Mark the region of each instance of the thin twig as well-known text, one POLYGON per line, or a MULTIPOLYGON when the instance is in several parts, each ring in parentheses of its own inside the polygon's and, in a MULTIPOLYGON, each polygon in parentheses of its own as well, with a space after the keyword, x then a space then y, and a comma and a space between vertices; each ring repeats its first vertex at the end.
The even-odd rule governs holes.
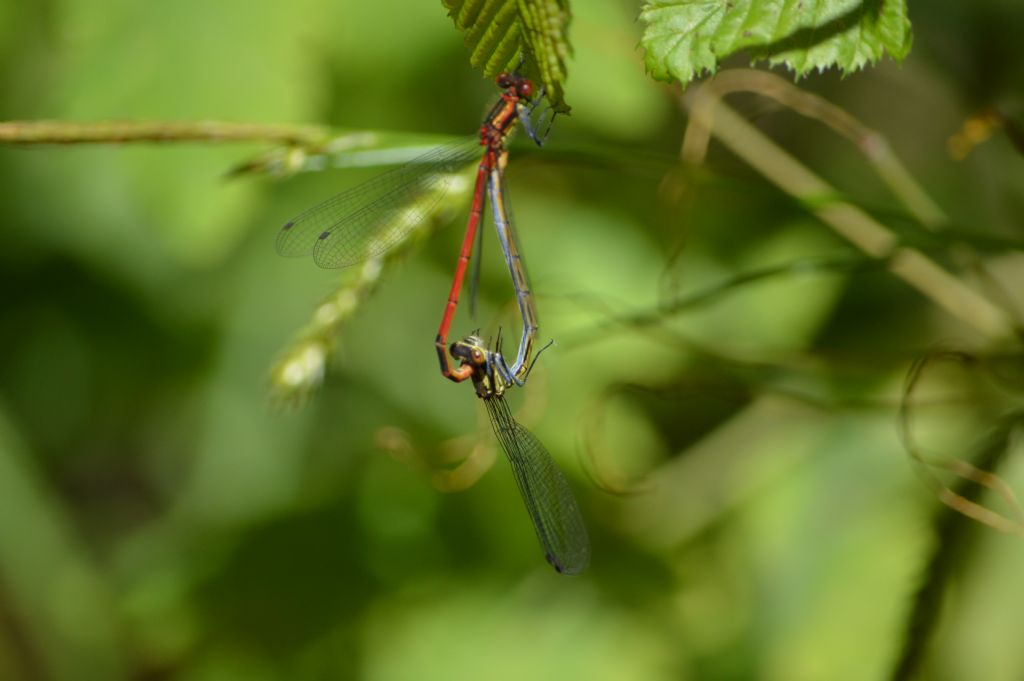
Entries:
MULTIPOLYGON (((819 121, 855 145, 896 197, 921 224, 930 229, 936 229, 947 221, 947 217, 913 177, 895 154, 884 136, 861 122, 842 108, 814 94, 771 72, 752 69, 731 69, 719 73, 701 88, 701 96, 712 96, 719 99, 730 93, 750 91, 771 98, 799 114, 819 121)), ((682 158, 692 164, 702 164, 711 132, 705 126, 689 126, 684 137, 682 158)))
POLYGON ((326 136, 325 130, 319 127, 270 124, 257 124, 208 121, 177 122, 171 121, 114 121, 89 123, 56 121, 0 121, 0 143, 16 145, 38 145, 113 144, 142 142, 159 143, 182 142, 262 142, 293 145, 312 145, 326 136))
POLYGON ((942 268, 918 250, 900 245, 897 235, 858 207, 840 199, 836 190, 750 124, 716 96, 691 95, 684 100, 691 113, 691 125, 703 126, 729 149, 785 192, 804 202, 810 210, 842 236, 871 257, 890 260, 889 270, 955 316, 970 325, 990 341, 1011 337, 1015 330, 1011 320, 1004 311, 942 268))

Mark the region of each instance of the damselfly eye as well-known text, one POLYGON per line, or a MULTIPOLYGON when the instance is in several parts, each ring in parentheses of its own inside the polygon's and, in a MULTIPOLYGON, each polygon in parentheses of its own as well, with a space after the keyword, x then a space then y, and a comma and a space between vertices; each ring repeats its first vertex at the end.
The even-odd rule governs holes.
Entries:
POLYGON ((482 363, 484 358, 483 353, 480 349, 474 348, 472 353, 472 357, 475 363, 479 364, 482 363))
POLYGON ((534 85, 530 80, 524 79, 517 84, 517 93, 520 97, 529 98, 533 96, 534 92, 534 85))
POLYGON ((497 86, 503 89, 513 86, 514 80, 511 74, 507 72, 502 72, 497 76, 496 80, 497 86))

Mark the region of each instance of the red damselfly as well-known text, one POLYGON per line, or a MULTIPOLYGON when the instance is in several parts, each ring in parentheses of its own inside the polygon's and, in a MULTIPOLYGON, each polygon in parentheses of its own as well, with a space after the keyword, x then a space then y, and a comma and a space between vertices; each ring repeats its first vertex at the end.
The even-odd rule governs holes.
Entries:
POLYGON ((477 137, 447 145, 337 195, 312 208, 285 224, 277 234, 277 252, 287 256, 312 255, 317 265, 328 268, 349 266, 381 255, 403 241, 417 224, 426 218, 456 180, 455 174, 475 159, 479 160, 469 218, 453 280, 434 344, 443 376, 460 383, 473 375, 471 368, 453 365, 447 353, 448 338, 486 198, 491 204, 495 225, 516 292, 523 323, 523 334, 515 361, 510 368, 499 354, 504 379, 519 384, 525 381, 537 327, 536 316, 515 234, 505 206, 503 174, 507 159, 506 140, 519 121, 538 146, 542 143, 529 119, 541 96, 533 100, 534 84, 517 73, 501 73, 496 80, 502 96, 485 118, 477 137))

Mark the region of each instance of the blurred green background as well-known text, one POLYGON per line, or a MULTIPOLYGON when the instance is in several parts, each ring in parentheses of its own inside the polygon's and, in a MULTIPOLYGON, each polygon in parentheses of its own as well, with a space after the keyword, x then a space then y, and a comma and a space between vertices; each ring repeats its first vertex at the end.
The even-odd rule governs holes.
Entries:
MULTIPOLYGON (((895 678, 921 582, 938 577, 922 616, 936 634, 914 657, 924 679, 1021 679, 1024 543, 950 515, 907 459, 895 427, 903 377, 912 360, 937 342, 978 351, 984 340, 858 252, 731 155, 714 146, 703 170, 678 174, 674 162, 685 125, 675 89, 644 77, 635 1, 575 2, 567 98, 574 115, 557 121, 548 149, 533 153, 519 140, 507 176, 540 310, 542 339, 556 339, 514 405, 568 473, 594 542, 591 569, 580 578, 559 577, 544 563, 512 479, 470 389, 439 378, 432 343, 459 241, 461 216, 385 271, 380 287, 345 327, 323 388, 299 411, 270 408, 268 369, 344 274, 275 256, 273 239, 281 223, 368 173, 353 170, 225 180, 225 171, 270 148, 261 144, 0 148, 0 202, 0 679, 631 679, 857 680, 895 678), (743 284, 646 330, 606 324, 609 314, 642 311, 762 268, 789 265, 784 274, 743 284), (494 467, 466 490, 444 473, 471 452, 494 467), (667 188, 681 181, 688 200, 673 201, 667 188), (847 265, 800 269, 817 257, 847 265)), ((139 119, 319 123, 344 128, 461 136, 475 131, 495 88, 476 73, 440 2, 330 0, 144 3, 125 0, 0 1, 0 119, 139 119)), ((886 135, 911 172, 948 214, 959 239, 994 237, 981 254, 1019 307, 1024 270, 1010 241, 1021 239, 1024 158, 999 134, 957 162, 945 146, 967 117, 993 104, 1013 108, 1022 97, 1024 12, 1018 0, 913 3, 915 47, 909 59, 843 78, 830 72, 801 82, 886 135)), ((914 234, 913 225, 852 147, 818 125, 750 96, 735 105, 775 140, 888 225, 914 234)), ((927 380, 934 403, 919 410, 919 437, 940 454, 966 458, 1020 391, 992 397, 971 367, 946 366, 927 380)), ((506 274, 489 240, 477 321, 460 311, 456 331, 518 329, 506 274)), ((1024 467, 1010 455, 997 470, 1015 490, 1024 488, 1024 467)), ((939 235, 927 245, 944 265, 960 240, 939 235)))

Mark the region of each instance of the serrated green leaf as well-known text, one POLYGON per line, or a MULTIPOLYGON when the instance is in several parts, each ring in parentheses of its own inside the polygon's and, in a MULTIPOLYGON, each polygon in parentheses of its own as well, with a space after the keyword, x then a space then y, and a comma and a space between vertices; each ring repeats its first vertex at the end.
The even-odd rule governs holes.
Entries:
POLYGON ((571 110, 564 98, 564 82, 567 77, 566 61, 571 53, 567 31, 571 16, 567 0, 441 0, 458 29, 464 32, 464 40, 471 53, 470 61, 473 66, 483 69, 485 77, 492 78, 502 71, 520 68, 522 58, 524 63, 520 69, 543 85, 547 96, 555 111, 566 114, 571 110))
POLYGON ((755 60, 765 60, 772 65, 783 64, 800 76, 814 69, 823 70, 834 66, 848 74, 878 60, 887 53, 898 61, 907 55, 911 44, 911 33, 905 0, 648 0, 641 13, 641 19, 647 24, 642 39, 648 71, 659 80, 677 80, 684 84, 705 73, 714 73, 721 60, 742 50, 748 51, 755 60))

